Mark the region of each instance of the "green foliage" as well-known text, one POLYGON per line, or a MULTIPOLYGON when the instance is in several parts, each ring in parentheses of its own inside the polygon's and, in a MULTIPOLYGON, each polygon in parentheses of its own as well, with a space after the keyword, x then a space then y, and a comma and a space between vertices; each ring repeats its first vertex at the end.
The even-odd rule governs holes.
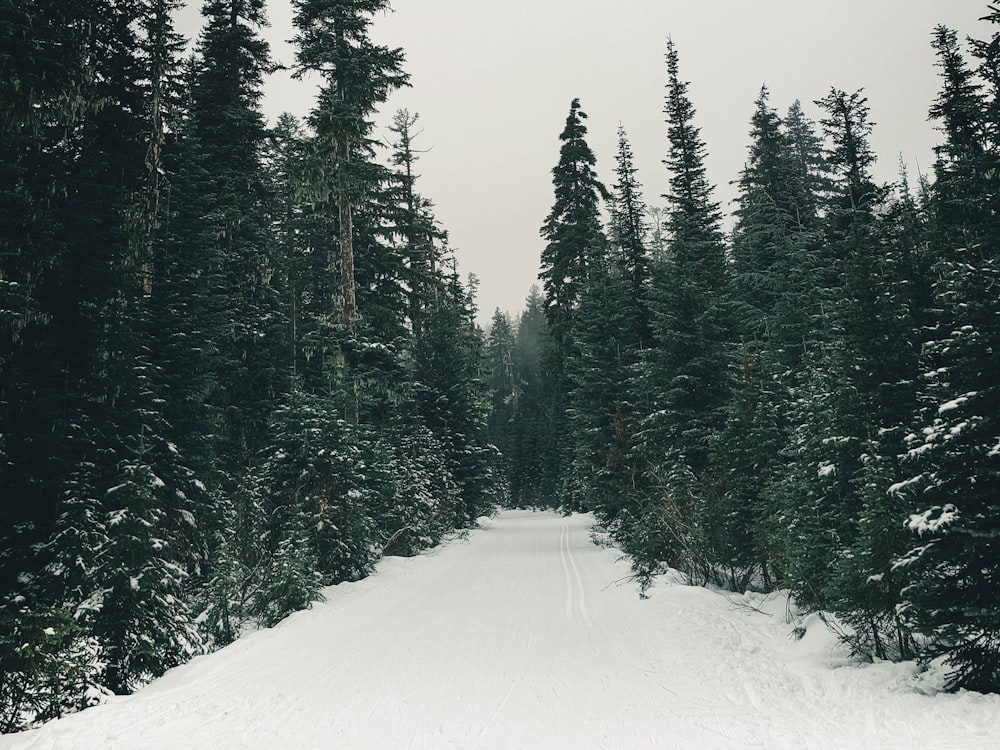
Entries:
POLYGON ((587 116, 580 108, 579 99, 573 99, 562 134, 559 161, 552 171, 555 202, 541 230, 547 246, 542 250, 540 275, 545 295, 545 309, 559 367, 571 353, 575 332, 575 319, 581 291, 586 282, 588 266, 592 257, 600 253, 605 242, 600 217, 600 201, 609 195, 594 171, 596 159, 586 141, 587 128, 584 122, 587 116))
POLYGON ((175 1, 18 4, 3 8, 0 98, 0 391, 0 590, 5 591, 0 649, 0 720, 8 731, 82 707, 102 692, 128 693, 194 654, 233 641, 246 627, 267 626, 318 598, 321 586, 368 575, 380 554, 415 554, 493 508, 495 452, 486 436, 486 397, 480 377, 483 348, 471 295, 438 267, 444 235, 413 185, 412 154, 392 162, 404 175, 374 161, 371 115, 392 89, 406 83, 401 51, 371 44, 366 29, 385 2, 299 2, 300 73, 319 66, 327 78, 308 131, 288 115, 269 131, 260 110, 262 80, 269 70, 262 0, 207 0, 195 54, 182 66, 183 41, 171 28, 175 1), (346 327, 337 302, 357 272, 359 317, 346 327), (345 239, 357 257, 356 268, 340 263, 345 239), (430 307, 427 337, 419 321, 430 307))
POLYGON ((631 493, 633 468, 628 455, 633 420, 631 395, 626 385, 639 358, 639 343, 643 333, 638 301, 633 297, 630 276, 620 253, 612 252, 603 258, 595 258, 591 263, 589 280, 581 296, 578 317, 577 351, 567 366, 571 390, 569 419, 574 437, 571 470, 574 480, 582 486, 577 504, 597 512, 604 522, 612 522, 634 502, 631 493))
POLYGON ((4 601, 0 611, 0 733, 17 731, 93 704, 103 693, 97 686, 100 663, 96 653, 96 640, 86 636, 69 611, 60 607, 36 607, 23 596, 17 595, 4 601))
POLYGON ((727 359, 731 343, 730 308, 724 247, 717 204, 713 203, 704 168, 705 147, 693 122, 694 110, 687 93, 687 84, 679 79, 677 52, 671 43, 668 47, 668 89, 665 111, 668 125, 670 192, 666 194, 668 239, 664 255, 654 260, 650 297, 652 346, 645 351, 632 383, 638 415, 630 456, 639 490, 659 511, 653 519, 666 524, 682 524, 666 531, 671 540, 659 559, 679 566, 698 580, 706 574, 703 527, 709 520, 700 514, 714 501, 718 456, 712 447, 724 423, 724 407, 731 387, 727 359))
POLYGON ((428 428, 419 422, 398 424, 380 440, 378 464, 387 477, 378 508, 379 552, 386 555, 412 556, 441 542, 445 535, 462 523, 459 514, 463 504, 460 486, 456 482, 449 467, 445 448, 428 428))
POLYGON ((501 366, 504 377, 504 390, 499 393, 493 388, 494 409, 491 413, 494 422, 504 422, 498 426, 504 439, 496 444, 501 447, 506 468, 510 500, 515 507, 551 507, 556 503, 558 477, 557 444, 550 372, 550 341, 542 296, 539 289, 533 286, 526 302, 526 307, 517 320, 511 354, 512 383, 506 380, 506 364, 501 366))
MULTIPOLYGON (((246 619, 247 605, 243 588, 248 576, 246 570, 240 563, 235 550, 236 546, 230 542, 227 536, 220 534, 212 543, 211 574, 208 575, 201 602, 202 610, 198 617, 209 647, 222 647, 236 640, 246 619)), ((236 529, 239 525, 230 517, 225 525, 226 529, 236 529)))
POLYGON ((319 560, 314 548, 314 543, 304 525, 302 515, 293 508, 281 508, 276 511, 272 520, 276 522, 277 529, 275 549, 265 558, 259 587, 255 591, 249 607, 258 623, 264 627, 274 626, 291 613, 310 607, 312 602, 321 598, 319 591, 322 579, 319 569, 319 560))
POLYGON ((435 304, 426 311, 423 333, 415 348, 415 377, 417 413, 442 446, 444 461, 459 489, 461 501, 456 514, 457 526, 473 526, 478 518, 493 512, 499 493, 496 448, 487 441, 488 392, 479 375, 482 352, 481 334, 472 321, 472 306, 467 293, 454 276, 440 292, 435 304))
MULTIPOLYGON (((942 657, 952 670, 951 687, 994 692, 1000 690, 1000 624, 997 597, 997 492, 1000 469, 997 439, 998 390, 996 380, 1000 308, 995 291, 1000 275, 996 215, 1000 199, 993 177, 1000 152, 998 115, 1000 34, 971 45, 978 64, 975 74, 967 66, 954 33, 939 27, 934 42, 942 72, 942 91, 930 114, 941 122, 944 138, 935 167, 936 180, 931 190, 931 242, 937 257, 933 288, 933 317, 923 363, 922 409, 917 426, 907 437, 907 478, 893 489, 910 502, 910 549, 898 557, 897 568, 906 576, 900 611, 903 621, 921 636, 924 658, 942 657)), ((1000 22, 996 9, 990 9, 989 22, 1000 22)))

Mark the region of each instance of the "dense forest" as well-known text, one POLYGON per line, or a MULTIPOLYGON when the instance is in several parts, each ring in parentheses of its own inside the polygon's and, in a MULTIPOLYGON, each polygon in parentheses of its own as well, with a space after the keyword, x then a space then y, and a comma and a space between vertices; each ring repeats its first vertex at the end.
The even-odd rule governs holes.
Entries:
POLYGON ((875 183, 868 106, 863 93, 831 89, 817 104, 824 117, 812 123, 797 102, 780 115, 763 88, 757 100, 731 233, 705 171, 706 152, 675 46, 667 52, 663 209, 646 204, 627 134, 620 130, 611 189, 599 179, 580 101, 572 100, 553 174, 554 204, 543 224, 542 282, 516 318, 497 310, 487 335, 476 326, 475 286, 461 281, 447 235, 417 185, 418 115, 397 111, 387 146, 374 137, 374 116, 408 80, 402 50, 375 44, 368 31, 388 0, 295 0, 295 73, 322 81, 309 116, 265 121, 261 88, 273 67, 262 32, 264 0, 204 0, 204 26, 191 52, 172 24, 180 0, 2 0, 0 21, 0 731, 14 731, 139 687, 169 668, 310 605, 326 585, 364 578, 382 555, 415 555, 503 504, 591 511, 629 558, 642 586, 670 566, 702 586, 790 590, 800 606, 824 613, 857 654, 870 658, 947 659, 954 687, 1000 691, 1000 245, 1000 34, 966 43, 944 26, 933 35, 942 85, 929 111, 943 134, 932 174, 915 185, 875 183))
MULTIPOLYGON (((663 207, 646 204, 626 132, 620 129, 611 189, 600 181, 580 101, 572 100, 552 178, 555 202, 543 225, 542 289, 533 289, 519 317, 496 311, 486 346, 493 406, 489 432, 500 450, 514 503, 592 511, 630 560, 644 592, 656 574, 673 567, 693 583, 738 591, 787 589, 805 611, 818 611, 859 658, 943 661, 952 687, 1000 692, 1000 184, 1000 32, 967 42, 943 25, 932 33, 941 89, 928 111, 941 133, 932 174, 910 185, 901 167, 898 183, 880 185, 873 176, 872 124, 865 94, 832 88, 818 101, 818 124, 794 101, 782 115, 762 87, 749 126, 749 145, 729 232, 704 166, 707 152, 674 44, 667 51, 663 207)), ((1000 25, 1000 8, 991 5, 983 22, 1000 25)))
POLYGON ((411 555, 492 511, 501 496, 496 452, 487 439, 489 398, 482 372, 483 337, 475 322, 474 290, 459 280, 446 236, 416 182, 416 114, 397 112, 388 148, 373 139, 373 115, 395 89, 409 84, 402 51, 373 44, 368 29, 385 0, 296 0, 296 72, 323 81, 306 121, 284 116, 268 128, 260 108, 264 76, 273 68, 261 33, 264 0, 205 0, 203 29, 190 56, 172 24, 178 0, 21 0, 0 5, 0 623, 0 731, 12 731, 139 686, 189 657, 232 642, 246 626, 267 626, 316 599, 322 586, 365 577, 382 554, 411 555))

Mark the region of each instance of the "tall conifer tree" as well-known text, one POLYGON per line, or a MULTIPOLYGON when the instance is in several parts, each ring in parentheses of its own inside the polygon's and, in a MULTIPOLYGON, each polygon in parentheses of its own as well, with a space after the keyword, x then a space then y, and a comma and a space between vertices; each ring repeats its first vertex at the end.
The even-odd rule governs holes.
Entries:
POLYGON ((640 525, 659 530, 636 545, 636 565, 647 571, 666 560, 698 578, 706 576, 706 525, 718 498, 715 443, 723 424, 723 408, 730 392, 728 352, 731 339, 726 262, 719 206, 713 199, 704 164, 706 149, 694 120, 694 108, 688 94, 688 84, 680 79, 677 50, 669 41, 667 53, 668 78, 666 104, 669 150, 664 163, 670 172, 666 224, 669 234, 664 258, 654 265, 651 301, 653 346, 636 386, 645 416, 635 443, 637 459, 644 467, 644 484, 649 496, 640 525), (662 548, 664 535, 674 535, 669 548, 662 548))
POLYGON ((402 70, 403 50, 374 44, 370 39, 369 28, 374 14, 388 9, 388 0, 294 0, 297 53, 296 73, 318 72, 323 80, 317 104, 308 120, 315 133, 319 161, 314 190, 318 202, 330 201, 335 207, 338 227, 338 247, 329 251, 328 269, 331 275, 339 277, 336 302, 332 306, 341 326, 352 335, 355 331, 357 316, 356 285, 354 265, 354 207, 360 197, 358 168, 365 160, 360 157, 368 147, 372 126, 371 117, 379 104, 384 103, 392 91, 408 84, 409 76, 402 70))
POLYGON ((563 361, 572 355, 575 315, 591 256, 603 252, 604 238, 600 217, 601 201, 609 195, 595 173, 596 158, 586 141, 586 113, 581 110, 579 99, 573 99, 562 134, 559 161, 552 171, 555 202, 541 230, 546 245, 542 252, 542 270, 540 274, 545 294, 546 313, 558 358, 563 361))
MULTIPOLYGON (((909 499, 914 510, 907 527, 913 534, 911 550, 898 563, 910 578, 902 609, 905 621, 928 639, 925 657, 943 656, 951 669, 950 686, 995 692, 1000 690, 1000 621, 996 582, 1000 579, 1000 506, 1000 428, 1000 390, 996 377, 1000 347, 1000 305, 996 291, 1000 278, 997 211, 1000 203, 995 177, 1000 152, 1000 33, 974 45, 979 83, 968 68, 954 33, 939 27, 934 40, 942 73, 942 91, 930 112, 945 133, 935 166, 936 180, 931 192, 934 246, 939 259, 933 291, 936 321, 925 349, 925 405, 920 428, 909 435, 910 477, 895 489, 909 499)), ((992 8, 987 20, 1000 24, 1000 12, 992 8)))
POLYGON ((545 294, 545 308, 552 345, 548 366, 552 374, 552 405, 556 442, 547 455, 560 479, 560 503, 574 505, 580 501, 568 485, 573 440, 571 424, 566 420, 570 385, 567 375, 570 361, 576 357, 577 319, 582 292, 587 282, 590 265, 607 251, 600 215, 601 201, 609 196, 607 190, 597 177, 595 170, 596 158, 586 141, 586 114, 581 110, 579 100, 574 98, 560 138, 561 144, 558 163, 552 170, 555 202, 540 232, 547 244, 542 252, 540 274, 545 294))

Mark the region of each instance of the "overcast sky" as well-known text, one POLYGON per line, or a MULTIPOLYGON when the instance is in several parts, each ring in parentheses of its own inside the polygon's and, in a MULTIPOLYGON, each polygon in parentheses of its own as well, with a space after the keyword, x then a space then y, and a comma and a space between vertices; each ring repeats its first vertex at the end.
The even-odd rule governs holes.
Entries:
MULTIPOLYGON (((661 206, 668 176, 662 164, 667 149, 663 107, 666 77, 664 57, 668 35, 673 39, 709 156, 707 166, 718 199, 726 210, 735 193, 729 184, 742 168, 748 143, 749 119, 762 83, 771 90, 771 103, 782 113, 798 98, 811 118, 820 118, 814 102, 836 87, 850 92, 864 87, 876 125, 872 142, 878 155, 877 176, 884 181, 895 180, 900 155, 912 170, 929 171, 938 137, 926 113, 940 86, 930 41, 934 25, 942 23, 974 37, 989 37, 993 27, 978 20, 988 9, 983 0, 571 0, 395 0, 393 13, 376 17, 372 31, 376 42, 404 48, 413 87, 395 94, 385 109, 380 133, 389 140, 385 125, 394 111, 404 107, 420 115, 421 134, 415 146, 429 150, 418 163, 420 193, 434 202, 437 219, 449 233, 463 272, 478 275, 480 318, 485 322, 497 306, 516 315, 537 275, 542 242, 538 231, 552 204, 551 168, 557 163, 560 134, 572 99, 578 96, 588 117, 588 141, 597 156, 599 173, 611 187, 618 125, 624 126, 631 141, 647 204, 661 206)), ((284 111, 303 116, 312 108, 312 87, 278 74, 269 83, 264 110, 271 120, 284 111)), ((290 0, 268 0, 272 54, 281 63, 293 62, 290 0)), ((182 14, 181 32, 194 34, 200 24, 197 1, 182 14)))

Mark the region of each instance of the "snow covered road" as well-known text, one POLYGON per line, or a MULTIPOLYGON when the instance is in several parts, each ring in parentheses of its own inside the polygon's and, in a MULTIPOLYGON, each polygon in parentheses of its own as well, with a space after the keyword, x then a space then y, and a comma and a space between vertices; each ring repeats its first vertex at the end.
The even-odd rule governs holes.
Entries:
POLYGON ((823 749, 951 748, 973 750, 1000 747, 1000 696, 921 694, 908 666, 850 667, 821 625, 814 623, 803 640, 790 639, 782 599, 752 601, 769 615, 748 609, 742 596, 727 598, 703 589, 659 584, 649 600, 641 600, 618 553, 591 544, 588 517, 508 511, 464 539, 414 559, 387 559, 371 579, 326 590, 328 600, 216 653, 174 670, 142 691, 20 735, 0 737, 0 750, 109 748, 246 750, 251 749, 439 750, 458 748, 527 750, 768 748, 823 749))

